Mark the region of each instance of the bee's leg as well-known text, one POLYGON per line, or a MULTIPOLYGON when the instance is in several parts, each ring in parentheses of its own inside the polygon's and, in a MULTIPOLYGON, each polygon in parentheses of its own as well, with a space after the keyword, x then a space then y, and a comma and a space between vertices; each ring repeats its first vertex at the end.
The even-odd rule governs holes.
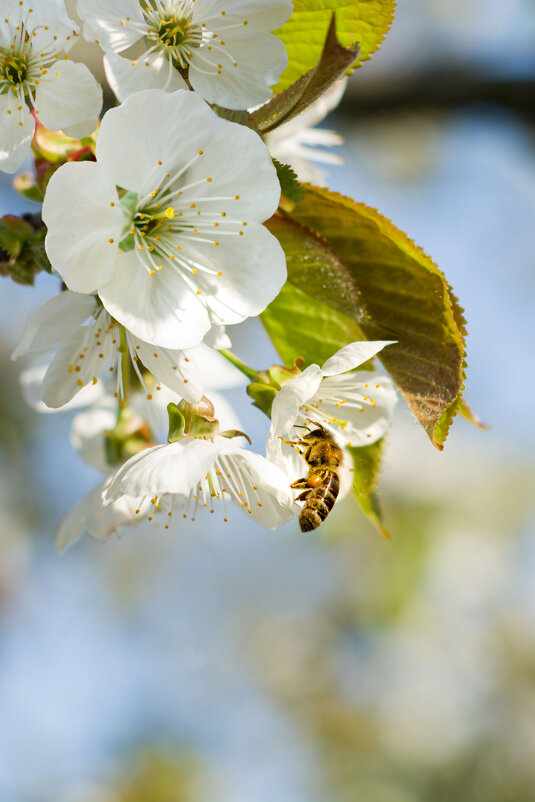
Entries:
POLYGON ((309 488, 295 498, 296 501, 306 501, 310 495, 311 491, 311 489, 309 488))
POLYGON ((309 487, 313 488, 317 487, 322 484, 329 474, 329 469, 324 469, 318 472, 314 472, 313 476, 309 477, 307 483, 309 487))
POLYGON ((279 436, 279 439, 286 444, 292 445, 295 449, 299 455, 303 456, 303 452, 299 446, 304 446, 307 444, 302 441, 289 441, 285 439, 281 436, 279 436))
POLYGON ((298 489, 308 487, 308 480, 305 476, 301 479, 297 480, 290 484, 290 488, 294 489, 298 489))
POLYGON ((281 436, 278 437, 280 438, 283 443, 291 445, 300 446, 305 446, 306 444, 307 443, 302 440, 296 441, 290 441, 285 439, 281 436))

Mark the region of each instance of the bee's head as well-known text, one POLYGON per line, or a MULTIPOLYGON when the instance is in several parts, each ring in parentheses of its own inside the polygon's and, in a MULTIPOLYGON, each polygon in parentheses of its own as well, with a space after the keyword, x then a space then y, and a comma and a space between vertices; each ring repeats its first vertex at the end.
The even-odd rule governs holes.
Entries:
POLYGON ((306 441, 310 444, 317 442, 317 441, 325 438, 328 433, 326 429, 322 425, 315 422, 310 421, 316 428, 310 430, 304 435, 302 439, 306 441))

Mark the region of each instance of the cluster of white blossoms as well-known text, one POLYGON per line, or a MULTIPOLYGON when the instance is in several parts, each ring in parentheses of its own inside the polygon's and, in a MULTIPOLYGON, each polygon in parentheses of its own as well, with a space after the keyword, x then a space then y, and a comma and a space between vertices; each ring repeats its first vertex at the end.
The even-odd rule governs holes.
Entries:
POLYGON ((66 55, 78 37, 79 27, 68 17, 62 0, 2 0, 0 15, 0 170, 11 173, 16 172, 29 154, 35 125, 30 108, 43 124, 53 130, 62 129, 68 136, 81 137, 91 134, 95 130, 102 105, 102 89, 85 65, 69 60, 66 55))
MULTIPOLYGON (((338 103, 346 82, 340 82, 304 116, 264 141, 254 130, 218 115, 209 104, 228 110, 248 109, 267 100, 287 63, 285 47, 273 32, 290 17, 293 3, 285 0, 99 0, 77 0, 84 37, 101 45, 107 77, 120 104, 103 115, 92 160, 64 162, 48 181, 42 209, 46 252, 64 290, 34 311, 13 358, 47 349, 27 374, 27 395, 40 383, 40 403, 51 409, 86 405, 73 425, 72 440, 82 457, 102 472, 102 482, 65 517, 57 538, 62 549, 86 530, 100 539, 125 526, 147 520, 166 528, 205 509, 229 519, 231 503, 269 530, 289 521, 300 508, 292 483, 307 470, 302 453, 284 441, 301 440, 303 429, 327 431, 340 447, 368 445, 385 435, 397 397, 390 379, 371 370, 357 370, 391 342, 357 342, 344 347, 324 364, 286 372, 275 388, 265 457, 245 446, 248 439, 218 393, 230 384, 220 373, 224 357, 238 366, 226 328, 263 312, 287 281, 284 249, 264 224, 277 211, 282 189, 268 148, 304 173, 303 158, 311 153, 303 144, 338 144, 336 134, 312 134, 307 129, 338 103)), ((4 0, 0 25, 0 169, 11 173, 20 167, 30 148, 36 118, 47 127, 79 138, 96 130, 103 91, 85 66, 63 57, 80 32, 59 0, 4 0)), ((335 158, 312 150, 312 156, 331 163, 335 158)), ((349 486, 342 474, 342 495, 349 486)))

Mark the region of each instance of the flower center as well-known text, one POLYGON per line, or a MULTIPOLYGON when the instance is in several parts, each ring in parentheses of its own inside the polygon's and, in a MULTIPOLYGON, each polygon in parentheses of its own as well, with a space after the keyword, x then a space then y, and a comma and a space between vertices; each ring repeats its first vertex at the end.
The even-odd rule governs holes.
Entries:
POLYGON ((191 59, 191 49, 200 47, 203 36, 202 28, 192 22, 192 7, 191 0, 180 0, 175 5, 172 14, 166 10, 163 14, 161 3, 156 3, 156 8, 146 5, 144 12, 148 27, 147 36, 152 48, 164 52, 167 58, 179 68, 186 69, 191 59))
POLYGON ((119 247, 124 251, 136 250, 141 263, 151 277, 158 271, 173 270, 205 305, 203 293, 208 284, 213 292, 214 279, 222 276, 224 272, 212 268, 212 258, 208 257, 205 263, 199 261, 201 254, 199 249, 218 248, 224 238, 244 236, 247 221, 242 220, 229 213, 233 204, 240 200, 240 195, 228 195, 220 196, 206 192, 206 184, 212 184, 213 178, 196 168, 197 180, 189 180, 190 168, 204 156, 204 150, 199 150, 191 159, 174 173, 168 172, 161 174, 165 168, 160 160, 153 170, 162 176, 154 181, 155 188, 142 197, 132 193, 125 193, 120 200, 129 222, 123 233, 119 247))
MULTIPOLYGON (((163 522, 165 529, 169 529, 177 507, 183 519, 190 517, 194 522, 199 509, 209 509, 210 513, 215 514, 214 503, 222 502, 224 523, 228 521, 227 501, 232 501, 249 515, 253 516, 253 508, 261 508, 263 504, 258 486, 253 484, 246 468, 241 467, 237 461, 220 454, 209 471, 196 484, 188 495, 169 494, 155 495, 150 500, 152 507, 148 520, 157 524, 163 522)), ((141 515, 142 503, 135 513, 141 515)))
POLYGON ((28 74, 28 62, 25 52, 17 53, 0 48, 0 94, 6 94, 10 87, 15 88, 26 81, 28 74))

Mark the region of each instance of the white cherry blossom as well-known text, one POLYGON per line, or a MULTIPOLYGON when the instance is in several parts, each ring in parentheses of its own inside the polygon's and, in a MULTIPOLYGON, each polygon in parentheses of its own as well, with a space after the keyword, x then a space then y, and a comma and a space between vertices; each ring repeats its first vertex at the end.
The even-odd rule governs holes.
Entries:
MULTIPOLYGON (((99 396, 88 400, 88 407, 76 415, 72 423, 70 437, 73 446, 84 461, 104 474, 104 478, 65 515, 58 528, 56 542, 57 550, 62 551, 80 538, 85 531, 99 539, 105 539, 113 533, 120 534, 130 526, 145 521, 153 508, 149 498, 134 499, 123 497, 103 507, 101 498, 107 482, 113 476, 114 468, 109 462, 110 452, 107 446, 107 439, 118 423, 118 404, 116 399, 101 392, 99 396)), ((137 437, 137 449, 140 438, 145 440, 147 448, 166 437, 168 426, 167 404, 177 400, 175 393, 163 386, 149 403, 144 394, 137 392, 130 396, 127 410, 122 409, 120 414, 123 421, 123 436, 137 437)), ((213 349, 201 343, 195 350, 195 356, 207 377, 206 388, 217 411, 218 418, 224 428, 238 430, 242 427, 233 407, 217 390, 243 386, 244 377, 213 349)), ((100 382, 91 390, 104 387, 108 382, 100 382)))
POLYGON ((136 93, 120 107, 109 111, 103 119, 96 145, 97 162, 68 163, 59 169, 49 183, 42 213, 48 229, 46 248, 51 262, 71 290, 84 293, 97 292, 109 313, 142 341, 172 349, 184 349, 197 345, 212 327, 236 323, 261 312, 278 293, 286 278, 285 255, 276 238, 261 224, 276 211, 281 193, 274 166, 260 137, 245 127, 219 118, 196 93, 181 91, 169 94, 157 89, 136 93))
POLYGON ((267 134, 265 141, 272 155, 282 163, 290 165, 296 173, 300 181, 307 182, 320 186, 326 186, 324 171, 311 162, 332 165, 343 165, 342 157, 325 149, 343 144, 343 138, 335 131, 314 127, 338 106, 346 88, 347 79, 343 78, 337 82, 323 95, 298 116, 267 134))
MULTIPOLYGON (((151 500, 152 510, 148 518, 169 528, 176 512, 180 518, 195 517, 199 508, 206 508, 214 513, 216 504, 223 505, 223 520, 228 521, 227 501, 231 501, 258 523, 271 531, 291 519, 297 509, 290 490, 288 477, 281 469, 260 455, 239 446, 222 435, 217 434, 209 438, 186 436, 176 442, 148 449, 128 460, 109 482, 103 493, 104 504, 113 503, 124 496, 151 500)), ((139 516, 144 515, 140 507, 139 516)))
POLYGON ((311 429, 316 422, 330 431, 341 446, 366 446, 380 439, 388 429, 397 397, 393 384, 389 378, 376 372, 362 370, 350 372, 369 360, 385 347, 394 343, 390 341, 361 341, 344 346, 321 366, 311 365, 294 378, 286 382, 277 393, 272 406, 270 431, 266 451, 268 458, 280 465, 292 476, 303 475, 303 461, 292 446, 283 443, 281 437, 287 440, 296 441, 302 437, 304 427, 311 429))
POLYGON ((102 105, 102 89, 85 65, 68 60, 62 53, 68 51, 76 39, 78 27, 67 15, 63 0, 3 0, 0 15, 0 170, 10 173, 17 171, 30 151, 35 125, 27 100, 42 124, 52 130, 63 129, 68 135, 79 137, 88 135, 95 130, 102 105))
POLYGON ((209 102, 233 109, 244 109, 268 99, 288 61, 284 44, 270 32, 281 26, 291 14, 293 5, 290 0, 147 0, 141 3, 136 0, 78 0, 78 11, 83 20, 85 37, 91 40, 97 40, 106 53, 104 61, 108 80, 120 102, 141 89, 160 88, 169 91, 187 87, 182 75, 186 75, 192 88, 209 102))
MULTIPOLYGON (((117 400, 109 396, 104 396, 74 417, 71 429, 71 443, 84 461, 104 474, 104 478, 87 494, 68 511, 60 523, 56 535, 56 546, 58 551, 62 551, 78 540, 85 530, 98 539, 104 540, 114 532, 120 532, 122 526, 134 525, 141 520, 136 512, 140 507, 148 510, 151 504, 144 504, 142 499, 129 499, 123 498, 105 508, 101 505, 101 496, 107 481, 114 471, 108 463, 106 449, 106 432, 113 430, 117 423, 117 400)), ((143 418, 128 409, 130 431, 142 430, 145 426, 143 418)))
POLYGON ((149 399, 165 385, 182 398, 194 402, 200 399, 203 392, 201 379, 195 358, 191 351, 174 351, 146 343, 118 324, 109 314, 95 296, 66 291, 47 300, 31 314, 24 336, 13 355, 14 360, 27 353, 60 343, 59 347, 44 375, 41 391, 42 400, 48 407, 58 408, 68 404, 78 392, 89 384, 96 385, 100 375, 115 377, 115 395, 122 398, 124 394, 122 363, 124 359, 130 360, 141 383, 145 388, 149 399), (156 389, 147 389, 140 364, 151 372, 157 383, 156 389))
POLYGON ((69 510, 62 520, 58 528, 56 536, 56 548, 61 552, 80 538, 85 531, 89 532, 93 537, 105 541, 113 532, 120 532, 122 527, 135 525, 143 520, 143 516, 149 513, 151 507, 150 500, 122 497, 103 508, 101 502, 101 496, 108 479, 104 479, 91 491, 69 510))

